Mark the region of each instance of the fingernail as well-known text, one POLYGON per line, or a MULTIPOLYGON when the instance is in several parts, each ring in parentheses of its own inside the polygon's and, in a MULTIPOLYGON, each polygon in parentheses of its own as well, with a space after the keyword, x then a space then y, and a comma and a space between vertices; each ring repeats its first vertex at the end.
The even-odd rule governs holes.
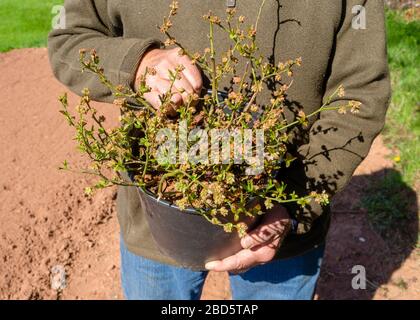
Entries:
POLYGON ((205 264, 205 268, 208 270, 212 270, 216 268, 217 262, 209 262, 205 264))

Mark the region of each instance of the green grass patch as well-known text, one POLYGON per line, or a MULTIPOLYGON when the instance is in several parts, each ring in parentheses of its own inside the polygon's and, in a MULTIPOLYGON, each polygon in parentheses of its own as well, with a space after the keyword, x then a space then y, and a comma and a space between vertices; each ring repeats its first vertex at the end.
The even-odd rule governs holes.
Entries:
POLYGON ((388 114, 384 132, 385 140, 390 147, 398 150, 400 158, 397 166, 400 170, 405 181, 412 184, 419 178, 420 150, 420 20, 409 22, 404 19, 402 12, 388 10, 387 15, 388 49, 393 91, 393 95, 392 100, 388 114))
POLYGON ((8 51, 15 48, 36 47, 42 47, 46 46, 48 33, 51 29, 52 17, 53 19, 52 9, 54 5, 62 4, 63 0, 26 0, 22 1, 12 0, 0 0, 0 52, 8 51))

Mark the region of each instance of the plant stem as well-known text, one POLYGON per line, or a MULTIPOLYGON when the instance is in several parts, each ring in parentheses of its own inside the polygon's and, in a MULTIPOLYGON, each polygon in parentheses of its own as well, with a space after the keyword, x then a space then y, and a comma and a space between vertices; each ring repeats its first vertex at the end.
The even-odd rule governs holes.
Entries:
POLYGON ((256 21, 255 25, 255 29, 257 32, 258 28, 258 24, 261 16, 262 10, 266 2, 266 0, 263 0, 260 6, 256 21))
MULTIPOLYGON (((212 95, 213 101, 217 103, 217 105, 219 105, 217 88, 217 81, 216 76, 217 78, 216 63, 215 55, 214 40, 214 29, 213 22, 210 22, 210 30, 209 34, 210 48, 210 56, 211 62, 212 68, 211 66, 212 95)), ((213 103, 210 108, 209 117, 211 117, 214 111, 214 103, 213 103)))

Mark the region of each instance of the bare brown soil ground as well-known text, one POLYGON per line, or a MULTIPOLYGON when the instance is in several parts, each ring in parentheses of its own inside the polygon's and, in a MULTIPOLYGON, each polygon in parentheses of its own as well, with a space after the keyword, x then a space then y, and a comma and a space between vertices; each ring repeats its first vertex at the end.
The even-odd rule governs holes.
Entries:
MULTIPOLYGON (((88 182, 84 176, 60 172, 56 170, 64 159, 80 165, 84 161, 76 150, 72 140, 73 134, 58 111, 60 106, 56 98, 67 90, 54 79, 49 67, 46 49, 24 49, 0 55, 0 216, 0 299, 122 299, 119 278, 119 251, 118 246, 119 232, 115 209, 116 190, 101 191, 91 199, 84 196, 83 189, 88 182), (52 268, 57 265, 65 267, 67 275, 67 286, 61 293, 50 288, 50 276, 52 268)), ((333 223, 328 239, 326 255, 317 292, 317 299, 420 299, 420 284, 418 279, 420 267, 419 250, 414 243, 406 242, 406 247, 396 250, 377 234, 368 223, 366 212, 359 205, 361 195, 370 182, 393 170, 388 151, 379 137, 375 143, 369 156, 360 167, 347 189, 335 199, 333 223), (351 270, 354 265, 362 265, 366 267, 369 284, 367 290, 352 290, 351 285, 351 270)), ((210 274, 202 298, 228 299, 230 295, 228 280, 226 274, 210 274)), ((118 112, 111 106, 103 104, 102 109, 109 118, 117 119, 118 112)), ((414 221, 409 232, 417 240, 418 222, 414 221)), ((70 103, 75 106, 77 98, 70 94, 70 103)))

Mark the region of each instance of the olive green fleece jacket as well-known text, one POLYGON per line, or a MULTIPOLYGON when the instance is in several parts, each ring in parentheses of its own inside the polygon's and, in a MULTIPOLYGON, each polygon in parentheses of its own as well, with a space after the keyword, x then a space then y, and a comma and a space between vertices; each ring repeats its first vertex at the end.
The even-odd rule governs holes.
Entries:
MULTIPOLYGON (((302 108, 307 114, 317 109, 339 85, 343 84, 346 90, 345 98, 338 98, 332 103, 342 104, 349 100, 358 100, 363 104, 360 113, 341 115, 334 111, 323 112, 318 118, 311 119, 309 128, 303 132, 291 131, 291 149, 298 159, 291 167, 280 172, 279 179, 287 182, 288 190, 303 195, 310 190, 325 190, 332 195, 341 190, 350 179, 355 169, 367 154, 373 140, 382 129, 390 95, 390 87, 387 61, 384 22, 384 5, 382 0, 267 0, 261 15, 257 40, 262 54, 276 62, 302 57, 303 64, 296 72, 287 99, 292 109, 302 108), (364 18, 365 12, 366 28, 356 28, 364 18), (365 10, 358 17, 357 5, 361 5, 365 10)), ((112 103, 112 94, 90 73, 81 74, 78 59, 80 49, 96 48, 108 78, 116 84, 132 86, 139 61, 146 50, 154 46, 159 47, 164 39, 157 27, 168 12, 170 0, 65 0, 66 28, 51 31, 49 38, 49 55, 53 71, 56 77, 73 91, 79 94, 83 88, 88 87, 94 99, 112 103)), ((159 252, 149 230, 135 189, 131 187, 120 187, 118 195, 118 215, 124 240, 129 250, 139 255, 165 263, 176 263, 159 252)), ((226 9, 226 0, 180 0, 180 10, 174 21, 173 33, 180 42, 192 51, 201 51, 208 46, 208 25, 201 17, 210 10, 217 15, 223 17, 226 9)), ((278 253, 278 259, 300 254, 324 241, 329 226, 330 214, 329 208, 322 208, 312 202, 306 209, 291 205, 287 206, 289 212, 298 222, 297 233, 288 235, 278 253)), ((246 16, 250 24, 256 17, 261 1, 255 0, 236 0, 237 14, 246 16)), ((216 48, 227 49, 230 41, 216 32, 216 48)), ((270 97, 267 89, 259 102, 270 97)))

